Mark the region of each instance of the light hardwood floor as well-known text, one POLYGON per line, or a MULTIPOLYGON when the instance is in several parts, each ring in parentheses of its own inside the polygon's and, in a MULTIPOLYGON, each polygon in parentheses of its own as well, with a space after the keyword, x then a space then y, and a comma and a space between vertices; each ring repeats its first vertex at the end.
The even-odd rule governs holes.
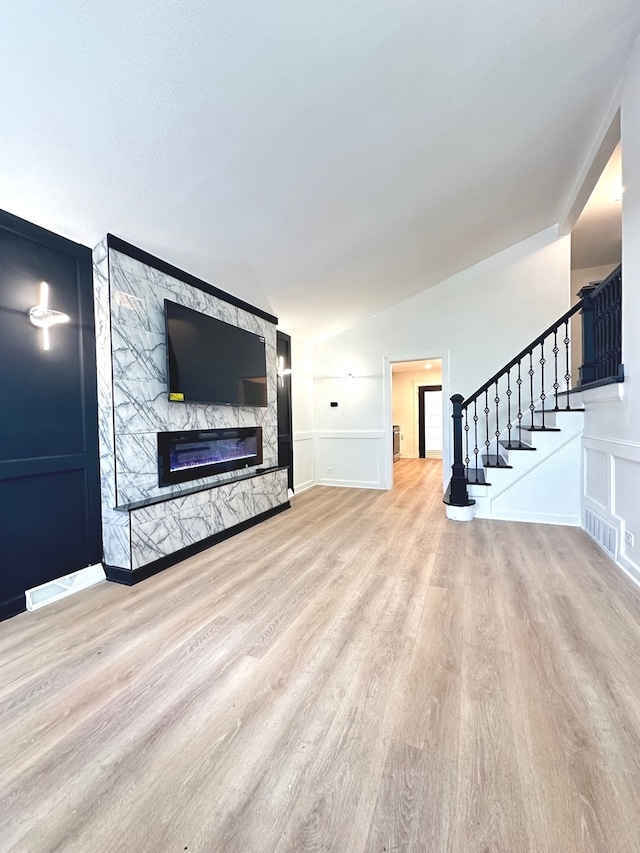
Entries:
POLYGON ((106 583, 37 612, 0 624, 0 851, 79 853, 275 853, 315 851, 346 853, 507 851, 511 853, 623 853, 640 850, 640 593, 579 529, 478 520, 463 525, 444 519, 438 461, 402 461, 395 466, 396 488, 390 493, 317 487, 295 498, 291 510, 131 589, 106 583))

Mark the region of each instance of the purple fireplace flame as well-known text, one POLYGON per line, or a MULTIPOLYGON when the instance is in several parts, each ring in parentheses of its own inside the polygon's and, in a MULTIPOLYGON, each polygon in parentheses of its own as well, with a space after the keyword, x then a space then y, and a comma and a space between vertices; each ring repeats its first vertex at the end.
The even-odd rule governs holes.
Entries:
POLYGON ((162 486, 208 476, 214 474, 262 464, 262 431, 260 427, 232 428, 214 430, 158 433, 159 484, 162 486))

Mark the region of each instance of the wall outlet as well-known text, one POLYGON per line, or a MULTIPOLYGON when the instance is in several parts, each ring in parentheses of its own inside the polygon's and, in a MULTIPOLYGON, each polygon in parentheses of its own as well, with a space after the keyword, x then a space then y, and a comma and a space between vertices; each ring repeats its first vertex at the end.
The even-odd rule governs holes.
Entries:
POLYGON ((332 474, 334 471, 333 467, 327 467, 326 469, 326 473, 328 474, 332 474))
POLYGON ((625 531, 625 543, 631 547, 634 547, 634 534, 629 531, 625 531))

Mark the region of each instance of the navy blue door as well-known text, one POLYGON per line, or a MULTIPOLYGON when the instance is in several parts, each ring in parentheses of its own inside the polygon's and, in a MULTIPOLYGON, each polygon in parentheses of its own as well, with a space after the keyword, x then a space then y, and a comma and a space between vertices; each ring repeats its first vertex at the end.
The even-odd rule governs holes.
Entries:
POLYGON ((25 590, 101 561, 100 501, 95 350, 91 250, 0 211, 0 619, 25 609, 25 590), (28 310, 40 303, 42 281, 48 282, 48 307, 69 315, 69 321, 49 329, 49 350, 43 348, 43 332, 30 323, 28 310))

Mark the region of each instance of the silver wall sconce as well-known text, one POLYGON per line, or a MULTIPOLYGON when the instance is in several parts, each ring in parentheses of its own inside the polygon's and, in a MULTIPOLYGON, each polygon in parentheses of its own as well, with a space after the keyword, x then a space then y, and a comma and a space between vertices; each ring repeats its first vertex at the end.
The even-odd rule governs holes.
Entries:
POLYGON ((70 318, 67 314, 48 308, 49 288, 47 283, 43 281, 40 287, 40 301, 39 305, 34 306, 28 310, 28 318, 33 325, 42 330, 43 336, 43 350, 50 350, 50 345, 49 328, 55 325, 68 322, 70 318))
POLYGON ((292 372, 291 368, 287 368, 283 365, 285 365, 284 356, 279 356, 276 369, 276 372, 281 385, 284 386, 284 376, 290 376, 292 372))

